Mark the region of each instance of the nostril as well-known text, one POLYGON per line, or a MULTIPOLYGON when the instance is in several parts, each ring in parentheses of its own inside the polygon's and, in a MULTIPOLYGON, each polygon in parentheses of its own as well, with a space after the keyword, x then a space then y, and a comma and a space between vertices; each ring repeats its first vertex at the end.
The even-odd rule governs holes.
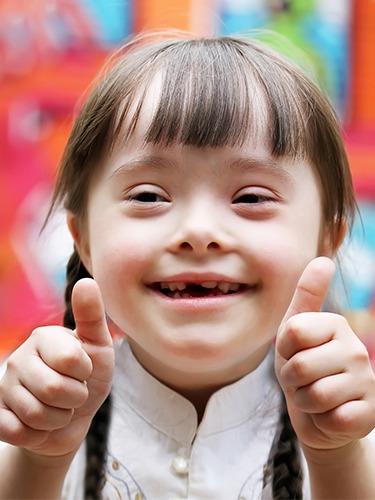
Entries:
POLYGON ((192 249, 192 245, 190 243, 186 242, 182 242, 180 245, 181 248, 184 249, 192 249))
POLYGON ((185 241, 180 244, 180 248, 185 249, 193 250, 195 249, 199 249, 203 246, 208 249, 216 249, 220 247, 220 245, 216 242, 211 242, 205 246, 204 245, 199 243, 193 244, 186 241, 185 241))

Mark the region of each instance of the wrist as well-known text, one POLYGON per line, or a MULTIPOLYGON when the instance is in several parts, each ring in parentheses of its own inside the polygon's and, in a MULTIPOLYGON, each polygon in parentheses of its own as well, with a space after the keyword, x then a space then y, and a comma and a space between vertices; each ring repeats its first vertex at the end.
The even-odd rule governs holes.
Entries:
POLYGON ((340 447, 335 448, 319 449, 313 448, 308 446, 302 445, 302 450, 308 464, 320 465, 325 467, 334 466, 341 467, 347 463, 349 465, 354 460, 356 460, 359 455, 362 456, 365 450, 366 444, 366 439, 360 439, 348 443, 340 447))
POLYGON ((37 467, 53 469, 68 469, 77 451, 70 452, 66 454, 61 456, 45 455, 32 451, 26 448, 21 448, 21 446, 18 450, 23 460, 24 460, 30 464, 30 467, 37 467))
POLYGON ((321 499, 334 499, 375 498, 375 478, 373 472, 373 465, 375 461, 375 451, 371 443, 366 437, 349 443, 339 448, 331 449, 315 449, 304 446, 302 448, 304 454, 308 465, 312 498, 321 499))
POLYGON ((36 453, 28 449, 9 445, 5 447, 1 454, 2 464, 2 473, 0 477, 0 498, 15 499, 25 498, 38 500, 43 499, 60 499, 63 485, 68 470, 75 454, 72 452, 63 456, 49 456, 36 453))

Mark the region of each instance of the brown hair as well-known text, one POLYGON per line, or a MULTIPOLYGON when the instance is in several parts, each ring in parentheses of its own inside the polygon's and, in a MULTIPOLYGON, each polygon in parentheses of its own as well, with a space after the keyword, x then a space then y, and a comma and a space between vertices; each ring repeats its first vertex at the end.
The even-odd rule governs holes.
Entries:
POLYGON ((61 202, 78 217, 84 216, 89 182, 102 160, 109 154, 117 141, 126 142, 135 129, 147 91, 158 73, 162 77, 162 88, 158 105, 145 136, 145 141, 163 145, 176 143, 198 147, 240 146, 250 135, 259 136, 261 130, 267 139, 271 154, 276 157, 303 158, 309 161, 317 173, 321 184, 324 220, 332 231, 339 231, 344 223, 351 224, 356 209, 349 168, 338 121, 330 104, 319 89, 303 71, 259 41, 242 38, 221 37, 216 39, 161 37, 154 34, 135 38, 113 55, 77 117, 63 156, 50 211, 61 202))
MULTIPOLYGON (((333 241, 346 225, 351 226, 356 207, 348 163, 338 121, 330 104, 318 88, 302 70, 260 42, 244 38, 195 38, 187 35, 154 34, 134 38, 111 58, 78 115, 64 153, 53 197, 50 214, 60 202, 84 224, 88 192, 90 181, 118 142, 125 144, 135 130, 146 95, 156 76, 161 77, 161 89, 157 105, 144 138, 145 142, 166 145, 177 143, 198 148, 241 145, 249 136, 259 139, 267 138, 267 145, 272 156, 307 160, 315 170, 321 188, 324 222, 333 241)), ((273 472, 273 498, 301 498, 302 485, 296 440, 287 412, 283 410, 278 433, 270 454, 269 467, 273 472)), ((102 480, 97 469, 104 459, 103 441, 96 447, 96 432, 94 424, 88 438, 88 466, 86 478, 86 496, 92 498, 99 495, 102 480)), ((66 325, 74 328, 74 319, 71 313, 70 298, 72 286, 81 277, 88 274, 75 251, 70 262, 66 296, 66 325)), ((109 407, 108 400, 97 417, 108 423, 109 407)))

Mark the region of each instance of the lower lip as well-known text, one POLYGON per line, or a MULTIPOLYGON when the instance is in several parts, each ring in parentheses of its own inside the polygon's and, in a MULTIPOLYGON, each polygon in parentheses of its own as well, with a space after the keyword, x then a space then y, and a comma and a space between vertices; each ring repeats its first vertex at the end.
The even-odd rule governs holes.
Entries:
POLYGON ((172 298, 156 290, 152 290, 153 294, 160 300, 160 299, 169 307, 176 309, 187 311, 192 311, 199 312, 206 311, 213 312, 211 311, 222 309, 234 303, 240 298, 249 293, 254 291, 257 287, 253 287, 235 293, 224 295, 216 295, 200 297, 196 297, 172 298))

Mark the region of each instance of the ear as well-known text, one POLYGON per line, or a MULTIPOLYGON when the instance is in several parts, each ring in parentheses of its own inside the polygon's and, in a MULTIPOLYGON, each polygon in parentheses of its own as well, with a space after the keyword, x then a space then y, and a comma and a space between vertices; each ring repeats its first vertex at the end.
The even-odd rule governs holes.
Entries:
POLYGON ((320 250, 320 254, 331 258, 336 255, 344 240, 347 233, 348 227, 347 221, 345 220, 340 224, 340 227, 338 227, 337 223, 332 232, 328 226, 323 230, 321 246, 320 250))
POLYGON ((92 275, 92 271, 91 258, 89 246, 87 238, 87 234, 83 231, 75 215, 68 211, 67 214, 67 222, 68 228, 72 236, 74 243, 79 255, 82 262, 86 268, 88 272, 92 275))

